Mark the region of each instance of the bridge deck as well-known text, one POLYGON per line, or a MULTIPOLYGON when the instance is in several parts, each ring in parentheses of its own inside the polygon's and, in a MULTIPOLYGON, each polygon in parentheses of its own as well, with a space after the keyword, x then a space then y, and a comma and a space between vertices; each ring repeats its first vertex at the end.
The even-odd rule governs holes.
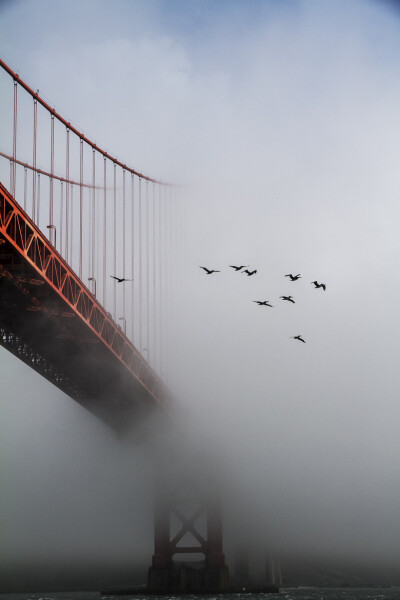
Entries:
POLYGON ((118 326, 0 182, 0 343, 74 399, 118 430, 139 416, 143 411, 157 406, 166 407, 168 392, 163 383, 118 326))

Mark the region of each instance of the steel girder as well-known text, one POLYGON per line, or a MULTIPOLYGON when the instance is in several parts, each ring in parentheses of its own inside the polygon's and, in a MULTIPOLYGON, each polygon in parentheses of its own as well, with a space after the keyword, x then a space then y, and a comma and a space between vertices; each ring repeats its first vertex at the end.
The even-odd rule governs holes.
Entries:
POLYGON ((5 331, 0 342, 11 350, 20 348, 20 357, 53 383, 94 412, 101 405, 102 419, 114 422, 118 410, 127 414, 130 405, 167 407, 169 395, 167 388, 115 322, 0 182, 0 331, 5 331))

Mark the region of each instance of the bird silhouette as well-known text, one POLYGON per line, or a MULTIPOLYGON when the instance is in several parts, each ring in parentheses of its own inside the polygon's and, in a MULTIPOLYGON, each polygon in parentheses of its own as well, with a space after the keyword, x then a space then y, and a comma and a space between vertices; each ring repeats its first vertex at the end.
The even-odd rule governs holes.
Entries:
POLYGON ((304 343, 306 343, 304 339, 302 339, 301 335, 296 335, 298 336, 292 336, 291 339, 299 340, 300 341, 304 343))
POLYGON ((127 281, 133 281, 132 279, 120 278, 115 276, 111 276, 109 277, 113 278, 119 283, 127 281))
POLYGON ((326 285, 323 283, 319 283, 316 281, 312 281, 314 282, 310 282, 315 285, 315 288, 320 288, 322 287, 325 292, 326 288, 326 285))
POLYGON ((241 272, 247 274, 247 276, 251 276, 257 273, 257 270, 250 271, 247 269, 245 269, 245 270, 241 272))
POLYGON ((246 265, 240 266, 228 265, 232 268, 236 270, 234 271, 239 271, 244 268, 248 266, 246 265))
POLYGON ((295 281, 299 279, 300 278, 301 278, 300 274, 294 275, 290 274, 286 274, 288 275, 285 275, 285 277, 289 277, 291 281, 295 281))
POLYGON ((253 301, 253 302, 258 304, 260 306, 266 306, 273 307, 273 305, 270 305, 268 300, 264 300, 266 301, 253 301))
POLYGON ((220 271, 206 268, 207 267, 200 266, 200 268, 204 270, 208 276, 209 275, 217 272, 221 272, 220 271))
POLYGON ((292 302, 292 303, 296 303, 295 302, 292 297, 293 296, 280 296, 281 299, 292 302))

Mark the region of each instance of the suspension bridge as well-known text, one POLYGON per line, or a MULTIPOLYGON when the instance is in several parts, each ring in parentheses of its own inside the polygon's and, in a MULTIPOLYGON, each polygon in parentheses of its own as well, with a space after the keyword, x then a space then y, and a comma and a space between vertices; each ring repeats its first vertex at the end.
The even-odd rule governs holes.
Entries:
MULTIPOLYGON (((171 264, 177 235, 176 218, 180 195, 178 186, 149 177, 123 163, 101 148, 64 118, 0 59, 0 83, 5 106, 0 125, 0 344, 118 432, 134 427, 141 428, 145 416, 154 411, 171 413, 171 396, 162 376, 168 365, 168 310, 171 294, 171 264)), ((150 570, 149 589, 156 591, 181 590, 195 587, 222 589, 227 583, 227 572, 224 561, 220 511, 202 498, 195 499, 196 506, 189 515, 182 509, 179 489, 164 478, 160 467, 156 505, 153 565, 150 570), (172 558, 176 555, 203 555, 205 568, 199 580, 198 570, 175 569, 172 558), (197 529, 196 520, 206 514, 206 532, 197 529), (172 513, 181 525, 174 532, 169 525, 172 513), (184 542, 189 534, 195 543, 184 542)))
POLYGON ((159 374, 167 369, 167 310, 170 291, 171 257, 174 242, 179 188, 152 178, 124 164, 99 147, 65 119, 4 63, 0 61, 5 109, 1 119, 0 180, 0 229, 1 309, 0 342, 9 350, 69 395, 116 429, 129 424, 136 414, 155 405, 167 410, 169 393, 159 374))
MULTIPOLYGON (((154 411, 171 416, 171 395, 163 377, 169 368, 169 308, 172 298, 173 263, 179 234, 177 224, 182 193, 179 186, 150 177, 122 162, 100 147, 63 117, 0 58, 0 89, 4 104, 0 120, 0 344, 119 433, 133 427, 141 428, 145 417, 154 411)), ((176 591, 220 591, 231 589, 222 544, 222 512, 217 490, 218 475, 210 472, 205 493, 198 493, 198 481, 193 483, 193 469, 187 462, 171 476, 171 456, 163 456, 158 468, 153 559, 149 573, 148 590, 158 593, 176 591), (192 559, 192 565, 173 563, 177 555, 192 559), (192 558, 203 557, 200 570, 192 558)))

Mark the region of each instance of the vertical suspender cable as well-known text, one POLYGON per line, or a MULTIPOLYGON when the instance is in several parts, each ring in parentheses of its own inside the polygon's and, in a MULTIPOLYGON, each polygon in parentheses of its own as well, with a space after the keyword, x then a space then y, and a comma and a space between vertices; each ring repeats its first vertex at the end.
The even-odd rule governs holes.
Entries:
POLYGON ((24 170, 24 209, 26 212, 27 204, 27 168, 25 165, 24 170))
MULTIPOLYGON (((93 190, 91 185, 88 190, 89 195, 87 208, 88 216, 88 225, 86 229, 88 233, 87 237, 86 235, 88 245, 87 250, 87 275, 91 277, 92 257, 92 236, 93 232, 92 228, 93 218, 93 205, 92 198, 93 190)), ((91 285, 94 286, 94 284, 91 285)))
POLYGON ((69 191, 70 187, 69 180, 69 135, 70 131, 68 127, 66 129, 66 203, 65 201, 66 207, 66 220, 65 243, 65 261, 69 262, 69 209, 69 191))
POLYGON ((37 198, 37 210, 36 223, 39 228, 40 226, 39 220, 40 216, 40 173, 38 173, 38 177, 37 198))
POLYGON ((17 137, 17 101, 18 85, 16 80, 14 80, 14 104, 13 127, 13 158, 11 174, 11 194, 15 199, 16 187, 16 159, 17 137))
POLYGON ((168 382, 168 374, 167 369, 168 367, 167 352, 165 352, 167 333, 166 328, 166 305, 168 301, 167 272, 167 266, 168 248, 167 243, 168 239, 167 234, 167 216, 168 188, 164 188, 163 211, 163 224, 162 222, 163 230, 163 299, 162 310, 163 332, 163 352, 165 375, 168 382))
POLYGON ((71 186, 71 192, 70 213, 70 220, 71 224, 70 229, 70 265, 74 268, 73 262, 74 250, 73 246, 74 238, 74 221, 73 217, 74 213, 74 201, 73 197, 74 187, 72 183, 71 186))
POLYGON ((163 329, 162 331, 163 323, 162 317, 163 295, 163 284, 162 277, 163 273, 162 262, 163 250, 162 241, 162 199, 163 189, 161 185, 159 188, 159 196, 158 219, 158 231, 159 229, 158 238, 159 238, 158 245, 158 258, 159 266, 158 264, 159 278, 159 315, 158 319, 159 339, 158 343, 159 345, 159 364, 160 374, 162 374, 163 360, 162 348, 163 338, 163 329))
POLYGON ((139 211, 138 215, 139 227, 138 233, 139 257, 138 266, 139 272, 138 309, 138 316, 139 334, 138 338, 139 342, 139 351, 142 352, 142 287, 142 226, 141 185, 141 179, 139 176, 139 206, 138 204, 139 211))
POLYGON ((168 331, 167 330, 168 286, 168 275, 167 271, 168 263, 168 202, 168 188, 165 188, 164 199, 164 211, 163 220, 164 236, 163 259, 164 288, 163 311, 163 344, 165 352, 164 353, 164 366, 167 380, 168 382, 168 354, 166 351, 166 343, 168 331))
POLYGON ((64 204, 63 185, 63 181, 61 181, 60 198, 60 213, 59 242, 60 253, 62 254, 63 250, 63 228, 64 222, 63 224, 64 218, 64 204))
POLYGON ((131 277, 132 279, 131 286, 131 338, 133 345, 135 342, 134 338, 135 328, 135 316, 134 312, 135 306, 135 300, 134 296, 135 286, 135 267, 134 263, 135 253, 135 222, 134 199, 134 176, 131 172, 131 228, 130 226, 131 234, 131 277))
POLYGON ((54 223, 53 222, 54 217, 53 214, 53 205, 54 183, 53 177, 54 173, 54 116, 55 115, 51 114, 51 163, 50 170, 51 174, 50 179, 49 210, 49 234, 51 243, 55 244, 55 237, 53 227, 54 223))
POLYGON ((150 271, 149 273, 150 262, 149 255, 150 251, 149 228, 149 183, 146 179, 146 213, 145 211, 146 219, 146 338, 147 356, 147 360, 150 361, 150 356, 151 348, 149 336, 150 322, 150 300, 149 296, 150 286, 150 271))
POLYGON ((33 104, 34 111, 33 114, 33 168, 32 172, 33 176, 32 185, 32 211, 31 215, 33 220, 35 221, 36 209, 36 183, 37 179, 36 168, 37 139, 37 101, 34 97, 33 104))
POLYGON ((96 199, 95 195, 96 191, 96 187, 95 182, 96 182, 95 169, 95 160, 96 158, 95 153, 95 149, 93 149, 92 164, 92 220, 91 224, 92 232, 91 262, 91 267, 89 271, 92 278, 96 278, 95 271, 95 267, 96 235, 96 199))
MULTIPOLYGON (((176 309, 173 302, 175 290, 176 282, 174 266, 175 262, 175 248, 174 241, 175 219, 175 190, 171 186, 170 191, 171 199, 170 214, 170 218, 171 222, 170 229, 171 233, 170 240, 171 247, 170 258, 170 265, 169 269, 170 277, 170 299, 169 297, 170 315, 176 309)), ((171 365, 171 369, 176 365, 175 356, 172 356, 171 365)), ((174 349, 176 349, 176 338, 172 340, 174 349)), ((175 330, 171 328, 170 333, 171 337, 175 334, 175 330)))
MULTIPOLYGON (((167 230, 168 234, 167 245, 167 262, 166 266, 167 278, 166 297, 167 295, 166 307, 167 313, 166 324, 168 328, 167 335, 168 333, 168 344, 172 349, 171 331, 172 333, 171 324, 172 292, 172 271, 171 267, 172 257, 172 243, 171 245, 172 237, 172 188, 169 188, 167 211, 167 230)), ((171 367, 173 363, 173 355, 169 351, 168 356, 168 375, 171 379, 171 367)))
MULTIPOLYGON (((164 333, 164 349, 166 346, 166 341, 168 338, 168 315, 169 289, 168 272, 169 250, 168 242, 169 240, 168 217, 169 195, 169 188, 165 188, 164 209, 164 253, 163 251, 164 259, 164 300, 163 305, 164 313, 163 311, 164 333)), ((164 352, 165 359, 164 366, 166 373, 167 382, 169 382, 169 352, 164 352)))
POLYGON ((79 209, 79 276, 82 280, 82 264, 83 242, 83 182, 83 140, 84 139, 80 138, 80 187, 79 196, 80 200, 79 209))
POLYGON ((107 208, 106 177, 106 158, 104 158, 104 193, 103 216, 103 305, 106 310, 106 276, 107 254, 106 231, 107 212, 107 208))
POLYGON ((152 338, 153 356, 153 365, 156 369, 157 359, 156 326, 156 257, 156 188, 153 182, 152 207, 152 275, 152 312, 153 334, 152 338))
MULTIPOLYGON (((126 196, 125 198, 126 191, 125 174, 125 169, 123 169, 123 179, 122 214, 123 221, 122 226, 122 254, 123 252, 122 261, 122 277, 125 278, 126 272, 126 249, 125 245, 126 239, 126 196)), ((123 288, 123 298, 122 315, 126 320, 126 295, 125 282, 123 288)), ((125 325, 125 333, 126 331, 126 321, 124 321, 125 325)))
MULTIPOLYGON (((116 163, 114 163, 113 186, 113 264, 114 276, 117 276, 116 259, 116 226, 117 218, 116 216, 117 212, 116 189, 116 163)), ((116 319, 116 291, 117 281, 113 278, 113 315, 115 321, 116 319)))
MULTIPOLYGON (((179 275, 182 271, 180 267, 181 253, 178 251, 179 247, 179 234, 180 202, 180 197, 178 188, 174 186, 173 191, 174 200, 173 204, 174 222, 174 232, 175 232, 173 244, 173 266, 174 282, 173 299, 180 297, 180 286, 179 275)), ((177 373, 177 360, 175 355, 174 363, 175 373, 175 378, 177 373)), ((176 307, 175 310, 174 319, 176 319, 176 307)))
MULTIPOLYGON (((175 188, 171 188, 172 201, 171 206, 171 231, 172 235, 171 239, 172 251, 172 259, 171 264, 175 266, 177 257, 176 255, 177 247, 177 196, 175 188)), ((177 289, 177 283, 176 270, 173 266, 171 272, 171 283, 172 287, 171 292, 171 301, 173 297, 174 299, 177 289)))

